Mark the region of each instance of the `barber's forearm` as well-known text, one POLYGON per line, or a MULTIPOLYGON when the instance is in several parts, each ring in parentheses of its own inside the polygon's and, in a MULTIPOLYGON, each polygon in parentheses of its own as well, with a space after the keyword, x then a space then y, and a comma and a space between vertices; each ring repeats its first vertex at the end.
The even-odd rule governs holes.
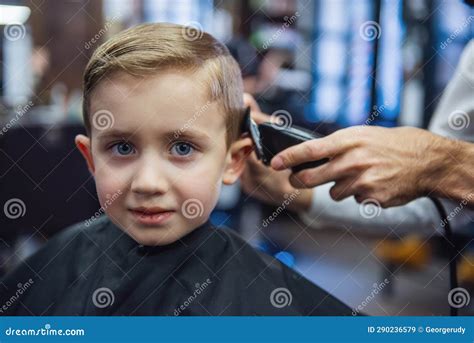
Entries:
POLYGON ((430 153, 430 172, 420 182, 423 190, 426 195, 434 195, 440 197, 454 199, 458 201, 462 201, 470 207, 474 207, 474 144, 472 143, 443 138, 434 144, 433 153, 430 153))

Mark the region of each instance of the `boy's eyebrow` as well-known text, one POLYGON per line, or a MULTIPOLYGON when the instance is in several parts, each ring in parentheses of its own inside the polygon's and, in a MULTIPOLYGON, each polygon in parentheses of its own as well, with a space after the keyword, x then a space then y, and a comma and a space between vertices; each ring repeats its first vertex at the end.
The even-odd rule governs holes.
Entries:
MULTIPOLYGON (((179 138, 186 139, 209 140, 211 139, 209 135, 203 131, 195 129, 188 128, 184 130, 180 129, 171 131, 165 133, 164 135, 169 141, 179 139, 179 138)), ((132 138, 137 135, 137 132, 130 132, 114 129, 108 129, 108 130, 101 132, 97 137, 98 140, 108 140, 117 138, 128 139, 132 138)))
POLYGON ((171 140, 182 139, 186 139, 207 140, 211 140, 210 136, 206 133, 202 131, 195 129, 187 128, 186 130, 182 129, 171 131, 165 134, 167 138, 171 141, 171 140))
POLYGON ((108 130, 101 132, 97 137, 98 140, 107 140, 117 138, 123 138, 123 139, 132 137, 137 134, 136 133, 123 131, 115 129, 108 129, 108 130))

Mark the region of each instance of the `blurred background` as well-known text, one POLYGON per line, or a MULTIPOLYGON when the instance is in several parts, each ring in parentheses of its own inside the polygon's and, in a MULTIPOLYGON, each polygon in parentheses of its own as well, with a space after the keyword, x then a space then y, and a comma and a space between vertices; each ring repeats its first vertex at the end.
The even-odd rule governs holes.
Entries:
MULTIPOLYGON (((13 201, 19 204, 17 217, 0 215, 0 276, 36 250, 50 237, 68 225, 91 217, 99 208, 93 181, 73 142, 74 135, 82 132, 82 72, 94 49, 118 31, 143 22, 171 22, 189 25, 209 32, 226 44, 241 66, 245 90, 255 97, 264 112, 287 111, 295 124, 326 134, 343 127, 362 124, 392 127, 406 125, 426 128, 443 91, 454 72, 463 48, 474 35, 474 10, 461 0, 196 0, 125 0, 15 1, 0 1, 0 125, 0 202, 3 208, 13 201)), ((360 305, 365 313, 375 315, 449 315, 447 296, 449 289, 448 255, 445 241, 437 235, 423 236, 414 234, 403 237, 391 234, 329 226, 313 229, 302 223, 297 214, 285 210, 263 228, 261 222, 276 210, 248 196, 237 186, 224 188, 218 206, 211 216, 213 224, 226 226, 238 231, 255 246, 275 256, 354 308, 360 305)), ((472 253, 473 220, 469 226, 455 237, 465 249, 458 263, 461 284, 471 291, 474 283, 474 260, 472 253)), ((474 307, 470 304, 461 310, 461 314, 474 314, 474 307)))

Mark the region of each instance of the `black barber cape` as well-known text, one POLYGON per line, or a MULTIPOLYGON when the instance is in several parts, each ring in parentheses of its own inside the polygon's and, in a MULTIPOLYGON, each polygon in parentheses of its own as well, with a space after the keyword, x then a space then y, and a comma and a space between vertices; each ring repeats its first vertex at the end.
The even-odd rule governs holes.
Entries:
POLYGON ((351 309, 335 298, 277 260, 253 248, 231 230, 215 228, 208 222, 175 243, 160 247, 145 247, 140 245, 111 222, 105 215, 88 227, 82 222, 65 230, 48 241, 43 248, 2 279, 0 287, 0 315, 245 315, 351 315, 351 309))

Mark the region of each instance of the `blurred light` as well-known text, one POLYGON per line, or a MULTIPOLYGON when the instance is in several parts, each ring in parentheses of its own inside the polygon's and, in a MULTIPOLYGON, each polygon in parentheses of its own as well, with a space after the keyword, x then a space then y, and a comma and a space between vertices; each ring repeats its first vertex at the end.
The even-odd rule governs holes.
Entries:
POLYGON ((319 86, 316 90, 316 104, 318 105, 317 112, 320 120, 327 122, 332 122, 336 121, 342 102, 342 90, 337 82, 332 82, 328 80, 324 80, 319 82, 319 86))
POLYGON ((321 29, 327 32, 330 32, 343 34, 346 32, 348 25, 350 21, 348 19, 350 15, 346 1, 334 0, 323 2, 324 6, 321 6, 320 11, 321 12, 319 17, 321 29))
POLYGON ((369 111, 371 95, 371 80, 370 76, 374 59, 374 45, 372 41, 363 39, 359 32, 362 25, 372 19, 371 14, 373 12, 372 3, 369 1, 359 1, 356 3, 352 3, 351 8, 352 15, 350 29, 352 33, 350 37, 348 49, 352 52, 348 67, 347 100, 347 105, 345 118, 341 118, 340 122, 345 125, 358 125, 363 123, 367 118, 367 114, 369 111))
POLYGON ((286 265, 287 266, 291 268, 294 266, 295 262, 295 257, 289 252, 285 251, 281 251, 274 255, 275 259, 276 258, 286 265))
POLYGON ((381 120, 396 120, 400 111, 400 95, 403 85, 402 54, 402 42, 404 29, 402 23, 402 7, 400 3, 396 3, 388 0, 383 0, 382 4, 381 21, 381 26, 383 29, 383 34, 380 40, 379 47, 380 55, 378 63, 378 67, 379 73, 377 77, 377 106, 383 108, 381 120))
POLYGON ((30 8, 25 6, 5 5, 0 5, 0 25, 20 24, 24 24, 29 17, 31 12, 30 8))
POLYGON ((317 58, 318 60, 317 68, 318 73, 322 74, 322 77, 328 77, 340 79, 344 77, 345 73, 345 69, 347 54, 347 48, 342 40, 338 39, 333 39, 330 37, 325 37, 320 40, 319 45, 317 58))
POLYGON ((209 220, 210 218, 210 222, 215 226, 229 226, 230 217, 228 213, 224 211, 216 210, 214 210, 211 214, 209 220))

